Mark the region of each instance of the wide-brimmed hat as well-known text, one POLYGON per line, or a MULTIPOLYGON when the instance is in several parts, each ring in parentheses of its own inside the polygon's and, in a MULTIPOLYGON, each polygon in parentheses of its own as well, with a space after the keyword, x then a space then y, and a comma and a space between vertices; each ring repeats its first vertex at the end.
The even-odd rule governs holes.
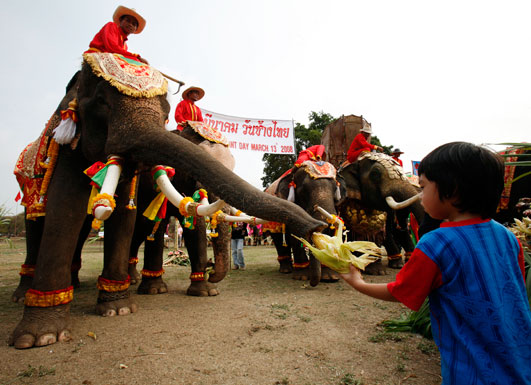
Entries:
POLYGON ((199 95, 198 100, 202 99, 204 97, 205 93, 206 92, 202 89, 198 87, 193 86, 188 88, 184 91, 183 90, 182 97, 184 99, 188 99, 188 95, 191 91, 195 91, 199 92, 199 95))
POLYGON ((392 154, 402 154, 405 152, 402 152, 399 148, 395 148, 392 152, 392 154))
POLYGON ((135 32, 133 33, 137 34, 141 33, 144 28, 146 24, 146 20, 135 11, 134 9, 128 8, 124 6, 118 6, 113 15, 113 20, 116 24, 120 25, 120 18, 125 15, 129 15, 133 17, 137 20, 138 24, 138 26, 135 32))
POLYGON ((365 126, 359 131, 364 132, 370 134, 372 134, 372 130, 371 126, 365 126))

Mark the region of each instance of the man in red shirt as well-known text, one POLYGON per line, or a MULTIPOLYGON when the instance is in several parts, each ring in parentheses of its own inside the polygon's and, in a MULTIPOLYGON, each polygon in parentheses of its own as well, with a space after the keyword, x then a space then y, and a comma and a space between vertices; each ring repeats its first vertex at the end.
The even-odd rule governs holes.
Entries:
POLYGON ((195 105, 195 101, 196 102, 203 98, 204 94, 205 94, 204 90, 198 87, 190 87, 181 94, 183 99, 177 106, 175 112, 175 119, 177 123, 177 130, 182 131, 183 128, 187 121, 203 121, 202 114, 200 108, 195 105))
POLYGON ((401 152, 399 148, 396 148, 392 151, 391 156, 401 167, 403 167, 403 163, 401 159, 399 159, 400 155, 404 153, 402 152, 401 152))
POLYGON ((370 126, 366 126, 361 129, 359 134, 353 140, 347 153, 347 160, 351 163, 355 162, 360 154, 363 152, 369 152, 373 150, 383 151, 382 147, 376 145, 370 144, 368 140, 372 133, 372 129, 370 126))
POLYGON ((120 5, 115 11, 113 15, 113 21, 106 24, 101 29, 94 37, 89 46, 90 48, 84 53, 99 52, 103 52, 116 53, 135 60, 148 64, 148 62, 138 54, 129 52, 126 42, 131 33, 136 34, 141 33, 146 24, 146 20, 134 10, 120 5))

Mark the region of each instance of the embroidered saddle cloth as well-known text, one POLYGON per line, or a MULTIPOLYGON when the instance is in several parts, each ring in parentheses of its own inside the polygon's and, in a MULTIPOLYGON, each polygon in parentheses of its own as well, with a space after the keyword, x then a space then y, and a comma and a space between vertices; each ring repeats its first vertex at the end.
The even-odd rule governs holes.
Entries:
POLYGON ((168 85, 166 80, 160 72, 154 68, 146 64, 123 56, 119 54, 94 52, 83 54, 84 59, 90 66, 94 74, 105 79, 122 93, 134 97, 152 97, 166 94, 168 85))
POLYGON ((218 143, 228 147, 229 143, 228 139, 224 135, 214 128, 208 125, 201 121, 187 121, 187 124, 197 133, 202 137, 207 140, 211 142, 218 143))
POLYGON ((303 167, 306 172, 314 179, 322 178, 326 178, 335 179, 336 177, 336 170, 334 166, 330 163, 323 161, 317 161, 307 160, 302 163, 301 167, 303 167))

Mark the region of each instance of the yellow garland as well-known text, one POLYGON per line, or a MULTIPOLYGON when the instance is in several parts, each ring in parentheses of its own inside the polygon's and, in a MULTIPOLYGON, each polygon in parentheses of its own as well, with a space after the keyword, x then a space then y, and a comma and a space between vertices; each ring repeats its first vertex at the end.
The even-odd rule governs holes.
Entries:
POLYGON ((40 196, 39 201, 36 205, 37 207, 42 208, 44 207, 44 196, 46 195, 47 191, 55 166, 58 156, 59 148, 59 144, 52 138, 48 147, 46 164, 42 166, 46 168, 46 170, 41 187, 39 194, 40 196))
POLYGON ((221 221, 224 214, 221 210, 219 210, 213 214, 210 220, 210 227, 211 231, 210 236, 215 238, 216 237, 219 235, 215 230, 218 224, 218 217, 221 216, 221 221))
POLYGON ((298 269, 303 269, 309 267, 310 262, 305 262, 303 263, 293 263, 293 268, 298 269))
POLYGON ((23 264, 22 266, 21 264, 21 269, 19 273, 20 276, 26 276, 33 277, 35 272, 35 265, 33 265, 23 264))
POLYGON ((130 284, 130 279, 129 275, 128 278, 124 281, 109 280, 100 276, 101 277, 98 277, 97 287, 99 291, 114 292, 123 291, 129 288, 130 284))
POLYGON ((132 180, 131 183, 129 195, 129 204, 125 207, 130 210, 135 210, 136 208, 136 206, 134 200, 136 193, 137 175, 135 175, 132 180))
POLYGON ((160 221, 156 222, 153 228, 151 233, 147 238, 147 240, 152 241, 154 241, 155 237, 155 233, 156 233, 159 227, 160 223, 160 221))
POLYGON ((142 269, 141 271, 141 275, 147 277, 154 278, 162 276, 165 272, 164 268, 158 271, 153 271, 145 269, 142 269))
POLYGON ((72 301, 73 297, 73 285, 65 289, 52 291, 39 291, 34 289, 30 289, 26 292, 25 297, 25 306, 37 307, 51 307, 66 304, 72 301))
POLYGON ((91 225, 92 229, 94 229, 96 231, 100 230, 100 229, 102 225, 103 221, 100 220, 96 218, 94 218, 91 225))
POLYGON ((129 259, 128 263, 131 264, 137 264, 139 260, 138 257, 133 257, 129 259))
POLYGON ((194 272, 196 273, 191 273, 190 278, 191 281, 201 281, 205 280, 205 276, 204 272, 194 272))
POLYGON ((187 216, 189 215, 186 209, 186 205, 189 203, 195 203, 192 197, 186 197, 180 202, 179 207, 179 211, 183 216, 187 216))

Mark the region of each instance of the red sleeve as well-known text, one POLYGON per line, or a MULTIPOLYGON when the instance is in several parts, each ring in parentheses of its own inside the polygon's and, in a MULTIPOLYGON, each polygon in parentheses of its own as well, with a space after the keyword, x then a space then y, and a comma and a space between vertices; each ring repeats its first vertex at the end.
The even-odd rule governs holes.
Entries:
POLYGON ((89 45, 91 48, 95 48, 102 52, 116 53, 124 55, 129 57, 136 58, 138 55, 128 52, 124 37, 120 31, 120 27, 116 23, 112 22, 109 22, 103 26, 103 27, 95 36, 89 45))
POLYGON ((178 125, 178 128, 182 130, 182 128, 183 127, 179 126, 179 123, 183 122, 188 119, 185 118, 185 109, 186 105, 185 100, 182 100, 177 106, 175 112, 175 119, 178 125))
POLYGON ((419 249, 415 249, 410 259, 398 273, 395 281, 387 284, 387 288, 394 297, 409 308, 415 311, 419 309, 430 292, 439 287, 443 284, 441 272, 435 263, 419 249))

